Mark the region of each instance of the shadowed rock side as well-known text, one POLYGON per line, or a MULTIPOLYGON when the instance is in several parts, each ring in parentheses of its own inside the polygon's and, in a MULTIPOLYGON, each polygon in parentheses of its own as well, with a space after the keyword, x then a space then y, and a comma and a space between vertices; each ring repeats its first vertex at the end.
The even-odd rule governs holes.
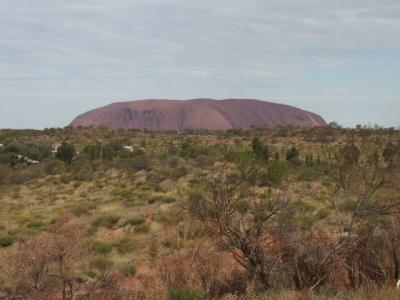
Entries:
POLYGON ((288 125, 304 127, 324 126, 326 123, 323 118, 316 114, 287 105, 280 104, 257 100, 233 99, 220 100, 206 99, 195 99, 191 100, 141 100, 116 103, 89 111, 75 118, 71 124, 73 126, 104 126, 114 128, 133 128, 155 130, 174 130, 197 129, 219 130, 236 129, 247 129, 251 127, 275 126, 280 125, 284 126, 288 125))

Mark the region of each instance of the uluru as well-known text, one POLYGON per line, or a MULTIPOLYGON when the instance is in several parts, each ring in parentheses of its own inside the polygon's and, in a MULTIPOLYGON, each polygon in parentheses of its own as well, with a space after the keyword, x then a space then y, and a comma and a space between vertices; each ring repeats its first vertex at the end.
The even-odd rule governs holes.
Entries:
POLYGON ((326 122, 320 115, 288 105, 252 99, 226 99, 222 100, 206 99, 174 100, 149 99, 115 103, 89 111, 78 116, 72 121, 71 126, 95 127, 102 126, 113 128, 132 128, 154 130, 185 130, 194 129, 213 130, 246 129, 253 127, 293 126, 308 127, 325 126, 326 122))

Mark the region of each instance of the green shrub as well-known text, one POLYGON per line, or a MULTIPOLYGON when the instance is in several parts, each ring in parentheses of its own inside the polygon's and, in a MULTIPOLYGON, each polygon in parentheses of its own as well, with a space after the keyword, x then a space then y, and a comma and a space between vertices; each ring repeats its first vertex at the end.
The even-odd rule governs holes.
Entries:
POLYGON ((158 257, 159 251, 159 243, 157 238, 155 237, 157 236, 152 236, 150 243, 149 254, 149 255, 152 260, 158 257))
MULTIPOLYGON (((179 163, 180 161, 178 156, 170 156, 168 159, 168 165, 173 168, 177 168, 179 165, 179 163)), ((168 149, 168 153, 169 151, 171 149, 168 149)))
POLYGON ((120 219, 120 216, 111 214, 109 215, 105 215, 97 217, 93 222, 92 225, 95 227, 103 226, 110 229, 114 227, 120 219))
POLYGON ((318 219, 322 219, 326 218, 329 214, 329 210, 324 208, 320 209, 319 209, 316 214, 316 216, 318 219))
POLYGON ((147 202, 149 203, 147 204, 154 204, 157 200, 158 199, 154 197, 150 197, 152 198, 149 198, 147 202))
POLYGON ((233 162, 234 162, 239 166, 246 166, 250 165, 252 161, 254 156, 252 152, 248 151, 230 151, 225 154, 225 158, 230 161, 233 162))
POLYGON ((104 242, 100 241, 94 241, 92 245, 93 250, 100 254, 106 254, 110 253, 113 247, 113 246, 104 242))
POLYGON ((257 137, 254 137, 252 141, 252 148, 254 155, 257 159, 262 160, 268 161, 271 155, 270 152, 268 145, 264 145, 261 140, 257 137))
POLYGON ((24 226, 23 227, 19 227, 8 230, 8 234, 11 236, 15 239, 17 239, 25 237, 34 235, 38 233, 39 231, 36 229, 28 228, 24 226))
POLYGON ((190 190, 189 191, 189 199, 190 201, 199 202, 203 200, 203 195, 204 191, 201 188, 197 187, 198 188, 194 188, 190 190))
POLYGON ((14 238, 8 235, 0 235, 0 247, 7 247, 13 244, 14 240, 14 238))
POLYGON ((187 169, 183 166, 175 168, 165 168, 160 170, 161 173, 167 176, 172 179, 177 179, 186 175, 187 173, 187 169))
POLYGON ((12 190, 11 197, 14 199, 19 199, 21 197, 20 190, 14 190, 13 192, 12 190))
POLYGON ((197 187, 190 189, 188 193, 188 199, 187 203, 189 212, 194 216, 196 216, 200 217, 200 215, 203 211, 203 203, 204 205, 203 198, 203 192, 201 188, 197 187))
POLYGON ((236 210, 241 213, 245 213, 249 210, 250 206, 249 207, 249 202, 245 200, 241 200, 237 202, 236 202, 234 206, 235 210, 236 210))
POLYGON ((89 268, 85 270, 84 270, 83 274, 91 278, 97 278, 99 275, 99 273, 94 270, 90 268, 89 268))
POLYGON ((90 262, 90 266, 102 272, 104 272, 111 268, 113 264, 113 261, 105 257, 101 256, 95 258, 90 262))
POLYGON ((298 180, 301 181, 303 181, 310 182, 318 179, 318 174, 313 170, 309 168, 303 170, 299 176, 298 175, 298 180))
POLYGON ((150 181, 152 182, 159 183, 167 179, 168 176, 165 174, 164 174, 157 172, 152 172, 146 176, 146 181, 150 181))
POLYGON ((299 158, 299 151, 296 147, 292 146, 291 148, 287 150, 286 155, 286 160, 289 161, 297 161, 299 158))
POLYGON ((156 203, 154 202, 167 203, 172 203, 176 201, 176 199, 174 197, 162 195, 156 195, 149 199, 149 204, 156 203))
MULTIPOLYGON (((77 189, 81 184, 81 182, 74 182, 73 184, 73 188, 77 189)), ((81 197, 82 192, 80 195, 81 197)))
POLYGON ((8 172, 6 168, 7 167, 5 167, 1 165, 0 166, 0 183, 4 182, 7 177, 8 172))
POLYGON ((150 227, 149 225, 144 223, 145 224, 141 224, 134 227, 134 231, 137 233, 148 233, 150 231, 150 227))
POLYGON ((88 181, 92 180, 94 176, 94 172, 92 168, 89 163, 80 161, 79 164, 77 164, 73 170, 71 177, 73 180, 82 181, 88 181))
POLYGON ((309 215, 305 214, 298 218, 298 223, 303 230, 310 230, 311 228, 317 220, 318 217, 315 215, 309 215))
POLYGON ((43 166, 44 172, 48 175, 54 175, 62 172, 64 168, 64 164, 61 161, 52 159, 53 160, 47 160, 43 162, 43 166))
POLYGON ((75 154, 76 151, 74 146, 65 142, 64 142, 57 148, 56 158, 69 164, 72 160, 74 158, 75 154))
POLYGON ((284 179, 288 174, 288 168, 286 164, 282 162, 274 162, 270 167, 269 165, 267 172, 267 176, 268 180, 271 185, 279 185, 284 179))
POLYGON ((312 154, 307 154, 305 157, 305 164, 307 167, 311 167, 314 166, 314 158, 312 154))
POLYGON ((143 156, 138 156, 133 159, 132 160, 132 167, 137 170, 144 170, 148 169, 150 165, 150 161, 147 157, 143 156))
POLYGON ((196 157, 196 162, 199 167, 205 167, 210 165, 210 159, 206 156, 204 155, 200 155, 196 157))
POLYGON ((45 224, 41 221, 33 221, 26 224, 26 227, 30 229, 39 230, 46 226, 46 224, 45 224))
POLYGON ((134 251, 137 247, 137 245, 135 241, 131 239, 127 238, 123 238, 125 239, 122 239, 117 243, 115 245, 117 249, 120 254, 125 254, 134 251))
POLYGON ((60 176, 60 182, 64 184, 68 184, 72 179, 71 176, 67 175, 68 174, 64 174, 60 176))
POLYGON ((145 219, 144 216, 134 216, 132 217, 127 220, 127 224, 134 225, 132 226, 140 225, 145 223, 145 219))
POLYGON ((172 178, 176 178, 177 179, 186 175, 187 174, 187 170, 185 166, 181 166, 181 167, 171 169, 172 173, 171 171, 170 175, 172 178))
POLYGON ((134 262, 125 262, 127 263, 123 263, 120 267, 120 271, 126 275, 131 276, 132 276, 136 275, 137 271, 136 266, 132 263, 134 262))
POLYGON ((170 289, 168 293, 168 300, 199 300, 203 299, 201 291, 200 291, 196 289, 180 288, 181 289, 170 289))
POLYGON ((89 212, 97 207, 97 206, 96 202, 87 200, 87 201, 82 202, 77 204, 76 206, 71 209, 71 212, 78 217, 82 216, 83 215, 89 214, 89 212))
POLYGON ((152 216, 154 221, 169 225, 176 224, 177 224, 184 220, 184 215, 182 211, 183 210, 179 210, 175 209, 174 210, 162 211, 164 212, 159 211, 155 212, 152 216))
MULTIPOLYGON (((140 191, 140 189, 143 190, 142 186, 138 184, 136 190, 127 189, 127 190, 118 189, 112 190, 112 194, 116 201, 120 201, 124 204, 123 205, 127 207, 131 207, 143 205, 147 203, 149 197, 147 193, 140 191)), ((151 190, 151 187, 147 189, 151 190)))

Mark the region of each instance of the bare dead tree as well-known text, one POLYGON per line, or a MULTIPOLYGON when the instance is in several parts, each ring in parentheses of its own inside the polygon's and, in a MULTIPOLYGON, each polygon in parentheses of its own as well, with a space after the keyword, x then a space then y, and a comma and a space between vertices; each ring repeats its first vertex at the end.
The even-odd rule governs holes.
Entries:
POLYGON ((195 289, 200 288, 205 299, 216 299, 220 294, 223 284, 227 279, 228 274, 224 269, 223 264, 226 260, 219 251, 209 247, 199 246, 186 249, 178 249, 169 255, 161 257, 157 264, 158 273, 168 289, 169 290, 173 289, 190 288, 195 289))
POLYGON ((247 183, 244 177, 233 174, 221 174, 208 178, 207 185, 203 198, 195 203, 189 203, 188 207, 193 217, 200 219, 207 227, 213 230, 218 244, 226 251, 230 252, 236 261, 247 270, 259 289, 267 289, 271 287, 271 274, 273 269, 279 261, 279 239, 275 233, 282 223, 278 224, 279 217, 287 212, 289 208, 289 202, 284 191, 269 189, 267 193, 256 190, 247 183))

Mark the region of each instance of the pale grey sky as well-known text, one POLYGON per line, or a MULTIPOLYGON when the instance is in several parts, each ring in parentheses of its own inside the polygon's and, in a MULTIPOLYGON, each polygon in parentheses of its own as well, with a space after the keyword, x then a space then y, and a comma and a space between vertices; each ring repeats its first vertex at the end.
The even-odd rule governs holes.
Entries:
POLYGON ((328 121, 336 121, 346 126, 353 126, 359 123, 378 123, 385 126, 400 126, 400 0, 203 0, 199 1, 183 0, 90 0, 0 0, 0 128, 37 128, 66 126, 78 113, 113 102, 149 98, 167 98, 180 99, 204 97, 220 98, 255 98, 289 104, 319 113, 328 121))

